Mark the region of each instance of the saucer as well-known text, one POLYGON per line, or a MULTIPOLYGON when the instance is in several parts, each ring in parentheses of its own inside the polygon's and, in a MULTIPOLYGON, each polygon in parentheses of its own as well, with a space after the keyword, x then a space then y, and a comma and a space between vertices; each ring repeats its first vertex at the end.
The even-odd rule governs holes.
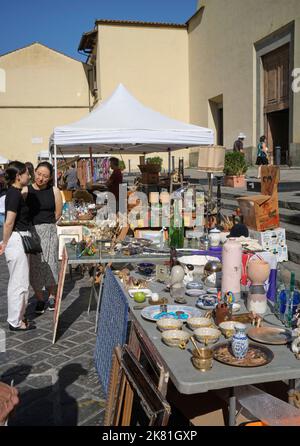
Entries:
POLYGON ((195 297, 201 296, 207 293, 206 292, 206 291, 199 289, 186 289, 186 293, 188 296, 195 297))

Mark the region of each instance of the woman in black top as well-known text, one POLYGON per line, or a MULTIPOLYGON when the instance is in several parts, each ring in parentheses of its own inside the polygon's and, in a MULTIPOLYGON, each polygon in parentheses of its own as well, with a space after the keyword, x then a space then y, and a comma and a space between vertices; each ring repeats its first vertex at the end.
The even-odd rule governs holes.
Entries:
POLYGON ((24 317, 29 295, 29 266, 28 257, 25 253, 22 242, 21 235, 25 235, 30 236, 30 232, 29 209, 26 200, 26 196, 23 195, 23 188, 28 184, 29 178, 29 174, 25 164, 18 161, 14 161, 9 164, 6 170, 5 177, 9 187, 5 199, 5 221, 3 229, 3 240, 0 246, 0 255, 5 254, 10 276, 9 280, 7 293, 8 297, 8 321, 10 330, 15 331, 28 330, 35 327, 29 324, 24 317))
POLYGON ((28 204, 30 211, 30 220, 33 226, 32 230, 37 233, 41 244, 42 250, 41 254, 30 255, 30 283, 34 290, 37 301, 35 313, 40 314, 44 312, 45 304, 43 297, 43 288, 45 287, 49 294, 49 299, 48 308, 53 311, 55 307, 55 301, 56 287, 58 279, 58 241, 56 225, 56 221, 60 218, 62 210, 62 201, 61 194, 58 188, 53 187, 53 168, 51 164, 47 162, 40 162, 35 171, 35 180, 33 184, 28 186, 28 204))

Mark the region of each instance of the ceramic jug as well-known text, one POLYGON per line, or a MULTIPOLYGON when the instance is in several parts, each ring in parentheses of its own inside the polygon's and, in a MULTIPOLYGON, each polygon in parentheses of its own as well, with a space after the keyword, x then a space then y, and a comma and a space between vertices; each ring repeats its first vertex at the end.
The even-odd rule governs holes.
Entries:
POLYGON ((249 344, 248 338, 245 332, 246 331, 246 327, 245 325, 240 323, 236 323, 235 325, 235 329, 236 331, 232 338, 231 346, 233 355, 238 359, 243 359, 246 355, 248 350, 249 344))

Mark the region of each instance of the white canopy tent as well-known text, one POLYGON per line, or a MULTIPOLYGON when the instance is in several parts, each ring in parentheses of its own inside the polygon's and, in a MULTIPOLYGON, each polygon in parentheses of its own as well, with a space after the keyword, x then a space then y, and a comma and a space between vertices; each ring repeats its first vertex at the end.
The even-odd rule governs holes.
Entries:
POLYGON ((110 97, 102 103, 86 116, 80 120, 65 126, 56 127, 50 138, 50 159, 54 158, 55 170, 57 166, 57 150, 64 154, 77 154, 88 155, 91 147, 94 154, 100 153, 107 154, 127 153, 132 154, 155 152, 163 152, 203 145, 212 145, 214 141, 214 134, 213 130, 185 123, 165 116, 151 109, 146 107, 130 94, 121 83, 110 97))
POLYGON ((0 165, 4 164, 8 164, 9 162, 10 161, 6 158, 0 155, 0 165))

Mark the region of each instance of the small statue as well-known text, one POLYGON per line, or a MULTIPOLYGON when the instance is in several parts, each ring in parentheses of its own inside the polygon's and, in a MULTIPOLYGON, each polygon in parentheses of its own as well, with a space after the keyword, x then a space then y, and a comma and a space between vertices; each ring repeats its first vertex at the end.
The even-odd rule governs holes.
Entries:
POLYGON ((176 302, 182 303, 186 303, 186 301, 184 298, 185 289, 184 288, 183 281, 185 273, 183 267, 179 265, 174 265, 171 271, 170 290, 171 297, 173 297, 174 298, 176 302))

